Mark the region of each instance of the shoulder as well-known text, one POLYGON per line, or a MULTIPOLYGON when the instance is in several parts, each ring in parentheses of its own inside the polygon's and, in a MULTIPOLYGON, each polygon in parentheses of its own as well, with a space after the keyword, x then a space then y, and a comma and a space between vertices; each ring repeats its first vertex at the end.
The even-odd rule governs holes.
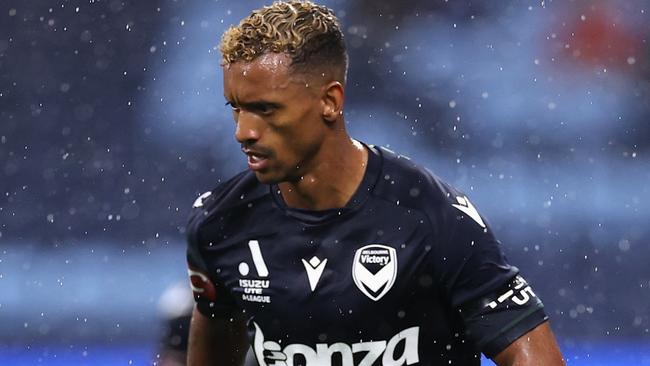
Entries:
POLYGON ((374 192, 375 196, 392 202, 405 208, 422 212, 427 218, 435 235, 444 235, 444 231, 454 230, 459 223, 466 222, 471 226, 477 225, 476 229, 482 230, 486 228, 486 224, 469 199, 463 192, 444 181, 428 169, 414 162, 409 158, 381 147, 376 149, 382 157, 382 164, 381 175, 378 179, 374 192))
POLYGON ((243 171, 226 181, 219 184, 211 190, 204 193, 197 198, 192 205, 194 209, 199 208, 205 211, 221 210, 230 208, 241 205, 255 199, 268 194, 268 186, 260 183, 252 172, 248 171, 243 171))
POLYGON ((230 179, 219 184, 211 190, 200 195, 193 203, 188 225, 188 234, 191 238, 196 232, 202 224, 208 221, 215 216, 237 211, 239 208, 246 207, 252 202, 269 195, 269 190, 267 185, 260 183, 252 172, 248 171, 243 171, 230 179))
POLYGON ((457 203, 457 196, 464 196, 464 194, 441 179, 428 169, 414 162, 409 158, 382 147, 374 147, 382 157, 382 173, 378 180, 375 190, 376 195, 392 201, 400 200, 399 204, 410 208, 426 210, 439 209, 457 203))
POLYGON ((384 164, 382 171, 383 176, 377 184, 378 194, 391 200, 400 200, 399 205, 423 212, 429 221, 432 247, 429 256, 434 273, 452 304, 456 306, 494 290, 508 281, 519 272, 517 268, 509 265, 498 242, 488 224, 465 194, 442 180, 426 169, 414 163, 410 159, 381 148, 384 164))

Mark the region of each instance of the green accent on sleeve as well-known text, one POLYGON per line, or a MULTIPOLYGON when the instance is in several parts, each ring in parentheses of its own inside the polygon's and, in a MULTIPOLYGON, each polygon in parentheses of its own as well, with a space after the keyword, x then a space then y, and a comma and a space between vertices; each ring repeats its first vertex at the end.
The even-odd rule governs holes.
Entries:
POLYGON ((482 349, 484 345, 488 344, 500 336, 506 333, 520 322, 540 309, 544 309, 543 303, 539 300, 535 307, 530 308, 529 310, 514 319, 493 336, 489 337, 485 337, 485 338, 478 342, 478 347, 482 349))

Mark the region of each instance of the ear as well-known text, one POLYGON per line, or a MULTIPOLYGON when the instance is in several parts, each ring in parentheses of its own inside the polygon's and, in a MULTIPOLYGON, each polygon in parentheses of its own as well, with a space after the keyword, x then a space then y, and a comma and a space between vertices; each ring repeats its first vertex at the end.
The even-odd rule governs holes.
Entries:
POLYGON ((337 121, 343 113, 344 95, 344 87, 339 81, 332 81, 323 86, 321 98, 322 112, 323 119, 331 123, 337 121))

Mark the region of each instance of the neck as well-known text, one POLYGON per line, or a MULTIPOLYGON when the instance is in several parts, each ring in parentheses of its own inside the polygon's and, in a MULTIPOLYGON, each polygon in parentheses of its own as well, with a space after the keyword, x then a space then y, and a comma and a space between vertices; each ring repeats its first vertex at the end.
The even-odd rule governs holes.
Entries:
POLYGON ((279 183, 278 186, 285 202, 288 207, 312 210, 323 210, 344 207, 354 194, 363 179, 368 159, 368 150, 360 143, 352 139, 347 135, 324 146, 314 160, 309 170, 297 180, 279 183))

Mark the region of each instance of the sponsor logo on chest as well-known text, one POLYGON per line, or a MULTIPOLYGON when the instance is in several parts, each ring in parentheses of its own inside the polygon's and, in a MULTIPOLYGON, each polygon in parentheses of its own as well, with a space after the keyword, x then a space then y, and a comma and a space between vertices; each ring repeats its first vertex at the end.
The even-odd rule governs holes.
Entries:
POLYGON ((270 286, 269 272, 263 257, 258 240, 250 240, 248 243, 254 267, 259 279, 251 279, 247 278, 251 273, 251 268, 247 262, 241 262, 238 267, 238 271, 243 278, 239 278, 239 286, 243 289, 242 300, 250 302, 265 303, 271 303, 271 296, 267 294, 270 286))
MULTIPOLYGON (((397 257, 396 250, 390 246, 379 244, 369 244, 358 249, 355 253, 352 265, 352 278, 358 289, 366 296, 374 301, 378 301, 389 292, 395 282, 397 274, 397 257)), ((249 302, 266 303, 271 303, 269 271, 262 254, 258 240, 249 240, 248 245, 250 250, 253 268, 246 261, 239 262, 238 271, 241 276, 238 280, 239 287, 243 290, 242 300, 249 302), (249 278, 255 275, 252 268, 257 273, 257 278, 249 278)), ((327 259, 321 260, 314 255, 309 261, 302 260, 312 293, 316 290, 320 278, 327 263, 327 259)))
POLYGON ((293 366, 297 364, 309 366, 331 366, 333 359, 338 359, 341 366, 367 366, 374 365, 379 361, 382 366, 396 366, 411 365, 419 362, 418 344, 419 336, 419 327, 410 327, 399 332, 388 340, 372 341, 361 342, 350 344, 338 342, 332 344, 318 343, 313 347, 304 344, 296 343, 283 346, 278 341, 266 340, 262 330, 257 323, 253 322, 255 329, 255 334, 252 346, 258 362, 260 366, 293 366))

